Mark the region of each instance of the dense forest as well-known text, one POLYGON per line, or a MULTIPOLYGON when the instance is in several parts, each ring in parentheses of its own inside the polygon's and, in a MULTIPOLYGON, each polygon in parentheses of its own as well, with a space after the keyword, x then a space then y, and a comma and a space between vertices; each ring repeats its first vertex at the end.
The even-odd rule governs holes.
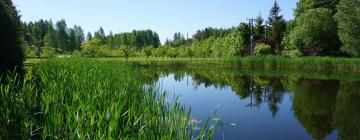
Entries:
POLYGON ((58 21, 54 25, 51 20, 42 20, 34 22, 22 23, 25 50, 28 57, 49 57, 59 54, 70 54, 91 57, 139 57, 143 56, 170 57, 226 57, 256 55, 279 55, 291 57, 304 56, 350 56, 357 57, 360 55, 359 38, 360 28, 355 24, 360 21, 356 7, 360 7, 360 2, 353 0, 342 1, 336 0, 300 0, 297 4, 294 14, 295 18, 286 22, 281 13, 281 9, 279 4, 275 1, 267 19, 264 19, 260 13, 252 23, 241 23, 237 26, 226 29, 209 27, 198 31, 190 38, 186 37, 181 33, 175 33, 172 39, 167 39, 164 44, 161 44, 157 33, 150 30, 143 30, 114 34, 110 31, 106 36, 102 27, 93 34, 87 33, 86 38, 81 27, 76 25, 71 28, 67 28, 65 20, 58 21))

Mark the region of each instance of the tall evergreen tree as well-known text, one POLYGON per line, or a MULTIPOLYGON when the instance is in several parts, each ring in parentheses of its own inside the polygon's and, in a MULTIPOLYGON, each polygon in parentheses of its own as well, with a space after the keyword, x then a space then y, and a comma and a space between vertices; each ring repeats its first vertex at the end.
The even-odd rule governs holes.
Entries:
POLYGON ((356 57, 360 57, 360 5, 360 1, 358 0, 340 0, 340 2, 338 6, 338 12, 335 17, 338 23, 338 34, 342 43, 342 50, 356 57))
POLYGON ((107 45, 111 48, 115 48, 115 44, 114 37, 113 33, 110 31, 109 35, 107 37, 107 45))
POLYGON ((0 43, 1 41, 0 50, 0 76, 8 71, 15 72, 17 72, 21 74, 23 73, 23 52, 21 48, 21 31, 20 33, 21 26, 20 17, 17 12, 16 8, 13 4, 11 0, 0 0, 0 43))
POLYGON ((79 50, 81 45, 84 41, 85 40, 84 33, 83 29, 79 26, 75 25, 73 29, 74 29, 75 33, 76 40, 75 41, 75 49, 79 50))
POLYGON ((263 23, 264 23, 264 19, 262 17, 260 13, 256 19, 255 28, 255 35, 256 39, 258 39, 264 36, 264 33, 265 31, 263 23))
POLYGON ((102 44, 105 44, 106 42, 106 36, 104 31, 102 27, 101 26, 99 30, 95 32, 94 36, 95 38, 99 38, 100 39, 102 44))
POLYGON ((87 43, 89 41, 93 38, 91 33, 89 32, 88 31, 86 38, 87 43))
POLYGON ((269 34, 270 32, 270 37, 274 40, 276 44, 275 43, 277 50, 276 48, 277 53, 280 53, 281 48, 280 47, 281 42, 283 38, 286 26, 285 21, 280 13, 281 10, 276 0, 275 0, 274 4, 270 11, 270 14, 268 20, 270 29, 269 34))
POLYGON ((63 51, 70 51, 68 39, 69 39, 67 32, 67 26, 65 20, 61 20, 56 23, 57 33, 57 48, 61 49, 63 51))
POLYGON ((57 44, 56 39, 56 32, 51 25, 51 29, 49 26, 47 33, 44 38, 44 40, 45 46, 53 48, 56 48, 57 44))
POLYGON ((68 51, 71 52, 77 48, 76 39, 75 30, 73 29, 69 29, 68 31, 69 41, 68 39, 69 42, 68 51))

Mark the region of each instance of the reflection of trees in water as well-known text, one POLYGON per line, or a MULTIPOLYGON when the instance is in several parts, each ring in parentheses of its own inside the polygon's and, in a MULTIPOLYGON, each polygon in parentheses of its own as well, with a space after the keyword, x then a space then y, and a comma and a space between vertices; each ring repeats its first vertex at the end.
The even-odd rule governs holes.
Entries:
POLYGON ((233 91, 241 98, 239 99, 243 99, 250 98, 250 103, 246 106, 251 107, 259 107, 262 103, 266 102, 268 105, 270 111, 272 112, 273 116, 275 116, 279 109, 279 105, 282 101, 284 96, 283 91, 283 86, 279 78, 269 78, 258 76, 252 76, 233 74, 215 74, 210 71, 204 72, 195 72, 192 76, 194 83, 198 83, 196 85, 204 84, 206 87, 213 86, 221 89, 225 87, 230 86, 233 91))
POLYGON ((266 102, 274 118, 279 110, 279 106, 284 97, 284 90, 294 92, 292 108, 295 116, 307 132, 316 139, 323 139, 328 135, 335 130, 337 130, 341 139, 360 139, 360 82, 343 81, 335 80, 319 80, 305 79, 293 76, 288 76, 285 78, 270 78, 259 76, 249 76, 236 73, 217 70, 202 69, 178 70, 174 73, 174 69, 159 70, 147 70, 152 73, 146 76, 157 79, 149 81, 156 81, 159 79, 159 75, 172 74, 174 75, 175 80, 180 80, 189 75, 192 77, 194 88, 203 84, 207 87, 213 86, 218 89, 223 89, 229 87, 238 95, 241 100, 250 99, 249 105, 252 107, 257 107, 266 102))
POLYGON ((336 109, 334 119, 335 117, 335 123, 337 127, 341 139, 350 140, 359 140, 360 138, 360 87, 360 83, 359 81, 355 82, 348 82, 343 81, 341 82, 340 83, 340 90, 338 95, 336 99, 336 109))
POLYGON ((323 139, 334 130, 334 122, 333 117, 335 109, 335 102, 338 91, 339 86, 339 82, 335 80, 319 80, 297 79, 299 80, 290 81, 289 86, 290 90, 294 93, 293 104, 293 110, 295 115, 304 128, 307 130, 310 135, 317 139, 323 139))

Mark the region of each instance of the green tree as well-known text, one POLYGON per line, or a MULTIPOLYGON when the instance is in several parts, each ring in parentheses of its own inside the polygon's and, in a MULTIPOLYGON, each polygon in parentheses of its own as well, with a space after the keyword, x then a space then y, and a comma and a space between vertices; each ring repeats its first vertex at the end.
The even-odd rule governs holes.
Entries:
POLYGON ((159 57, 163 57, 163 59, 166 55, 169 49, 170 48, 166 45, 163 45, 157 48, 156 49, 156 56, 159 57))
POLYGON ((265 30, 263 23, 264 23, 264 19, 262 17, 260 13, 256 19, 255 28, 255 38, 258 39, 264 36, 265 30))
POLYGON ((339 0, 300 0, 297 2, 297 6, 294 13, 296 17, 298 17, 302 14, 306 12, 311 9, 320 8, 326 8, 330 9, 333 13, 333 15, 336 11, 337 4, 339 3, 339 0))
POLYGON ((73 49, 79 50, 81 45, 84 41, 85 39, 83 29, 79 26, 75 25, 73 28, 75 32, 75 39, 76 37, 75 42, 75 48, 73 49))
POLYGON ((153 51, 153 47, 152 46, 148 46, 148 47, 143 48, 143 53, 144 53, 146 57, 150 57, 152 55, 153 51))
POLYGON ((100 50, 102 45, 103 45, 101 39, 99 38, 94 37, 94 38, 87 42, 82 45, 81 48, 83 55, 89 57, 94 57, 98 56, 98 54, 100 50))
POLYGON ((324 8, 313 9, 309 10, 301 15, 296 21, 296 25, 294 29, 290 34, 290 44, 292 48, 297 48, 305 55, 316 55, 327 54, 338 50, 337 41, 338 37, 337 36, 337 29, 335 21, 333 19, 331 10, 324 8))
POLYGON ((68 42, 69 42, 68 51, 70 52, 74 51, 77 47, 76 39, 75 30, 73 29, 69 29, 68 32, 69 39, 68 42))
POLYGON ((275 1, 272 8, 271 7, 270 14, 268 20, 269 25, 270 29, 269 33, 271 38, 275 41, 276 45, 275 43, 276 49, 276 53, 280 53, 281 50, 280 45, 284 35, 286 25, 285 24, 285 20, 284 20, 282 15, 280 15, 280 12, 281 10, 276 0, 275 1))
POLYGON ((88 31, 86 38, 87 43, 89 41, 93 38, 91 33, 89 32, 88 31))
POLYGON ((359 27, 360 21, 360 1, 358 0, 340 0, 340 2, 338 6, 338 11, 335 17, 337 22, 338 22, 338 34, 342 43, 342 47, 341 49, 347 53, 348 53, 355 57, 360 57, 360 25, 359 27))
POLYGON ((54 29, 53 28, 49 28, 44 38, 44 42, 46 47, 56 48, 57 43, 56 42, 56 33, 54 29))
POLYGON ((101 43, 104 44, 106 43, 106 36, 104 31, 102 27, 101 26, 99 30, 95 32, 94 37, 95 38, 101 39, 101 43))
POLYGON ((63 20, 61 20, 56 23, 57 37, 57 48, 60 49, 62 50, 60 51, 70 51, 69 44, 68 39, 69 41, 69 37, 67 33, 67 26, 65 20, 61 19, 63 20))
POLYGON ((172 58, 176 58, 179 54, 178 48, 172 47, 171 46, 168 50, 167 55, 172 58))
POLYGON ((115 42, 113 33, 110 31, 110 33, 107 37, 107 44, 110 48, 114 49, 115 47, 115 42))
POLYGON ((237 29, 237 31, 239 34, 239 39, 240 37, 243 41, 242 44, 243 46, 247 46, 250 42, 250 38, 251 34, 250 36, 251 33, 249 25, 244 23, 241 23, 237 29))
POLYGON ((20 21, 20 17, 17 12, 16 8, 13 4, 11 0, 0 0, 0 43, 1 41, 0 50, 0 75, 5 73, 8 71, 21 73, 20 74, 24 73, 23 72, 23 62, 24 56, 23 52, 21 48, 21 31, 20 33, 21 26, 20 21))

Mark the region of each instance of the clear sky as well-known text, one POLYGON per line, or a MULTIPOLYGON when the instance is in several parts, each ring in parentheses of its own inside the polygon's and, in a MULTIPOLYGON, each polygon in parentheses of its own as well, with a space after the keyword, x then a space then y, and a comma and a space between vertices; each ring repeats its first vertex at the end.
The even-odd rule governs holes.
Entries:
MULTIPOLYGON (((274 0, 13 0, 17 8, 22 16, 22 20, 27 22, 42 19, 52 19, 54 23, 61 19, 65 19, 69 27, 75 25, 79 25, 87 32, 92 32, 97 31, 101 25, 107 33, 111 30, 114 33, 143 29, 152 29, 158 33, 162 42, 167 38, 171 38, 175 32, 180 32, 184 34, 189 33, 190 36, 199 29, 210 27, 225 28, 235 26, 242 22, 246 22, 246 18, 256 17, 260 12, 264 18, 268 18, 269 12, 274 0)), ((295 8, 297 0, 277 0, 282 10, 281 13, 287 20, 293 18, 293 9, 295 8)))

